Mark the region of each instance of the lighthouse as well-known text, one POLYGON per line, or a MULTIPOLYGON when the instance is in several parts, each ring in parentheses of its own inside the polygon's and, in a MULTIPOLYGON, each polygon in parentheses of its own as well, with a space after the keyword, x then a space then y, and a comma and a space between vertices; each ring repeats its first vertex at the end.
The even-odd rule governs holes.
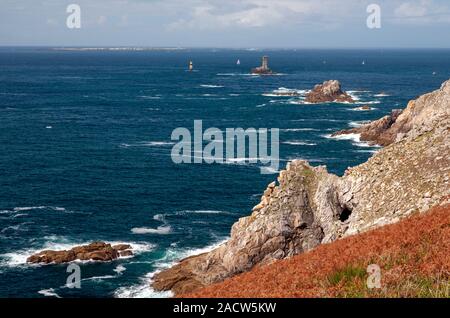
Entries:
POLYGON ((263 56, 262 58, 262 62, 261 66, 253 69, 251 71, 252 74, 265 75, 272 75, 273 73, 273 71, 269 68, 268 63, 269 56, 263 56))

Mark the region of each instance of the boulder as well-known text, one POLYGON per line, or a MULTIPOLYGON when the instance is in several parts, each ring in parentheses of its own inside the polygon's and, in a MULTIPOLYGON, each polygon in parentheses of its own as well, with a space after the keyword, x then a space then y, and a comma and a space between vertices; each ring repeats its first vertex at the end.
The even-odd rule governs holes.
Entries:
POLYGON ((314 87, 314 89, 309 92, 306 96, 305 101, 309 103, 326 103, 331 102, 350 103, 354 102, 353 98, 341 89, 341 83, 336 80, 330 80, 323 83, 324 84, 319 84, 314 87))

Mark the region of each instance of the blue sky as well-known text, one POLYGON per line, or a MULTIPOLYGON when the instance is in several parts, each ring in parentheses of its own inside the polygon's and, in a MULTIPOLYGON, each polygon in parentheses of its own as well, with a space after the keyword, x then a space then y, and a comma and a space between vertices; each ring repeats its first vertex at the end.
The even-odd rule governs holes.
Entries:
POLYGON ((217 47, 263 47, 334 48, 357 47, 361 48, 384 47, 450 47, 450 0, 237 0, 69 0, 0 0, 0 45, 100 46, 217 47), (67 6, 73 3, 80 5, 82 29, 70 29, 66 27, 67 6), (368 29, 366 22, 368 15, 367 6, 372 3, 378 4, 381 9, 381 29, 368 29))

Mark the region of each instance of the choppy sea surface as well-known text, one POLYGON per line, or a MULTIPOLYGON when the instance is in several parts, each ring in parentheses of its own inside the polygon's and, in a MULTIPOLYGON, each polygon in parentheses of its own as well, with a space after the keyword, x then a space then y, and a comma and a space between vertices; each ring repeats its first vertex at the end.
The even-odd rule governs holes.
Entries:
POLYGON ((163 297, 169 294, 155 293, 148 285, 152 273, 168 266, 180 258, 207 250, 228 237, 231 225, 240 217, 248 215, 266 187, 278 175, 260 173, 260 165, 238 160, 224 164, 175 165, 171 159, 171 133, 177 126, 193 130, 194 120, 202 119, 204 128, 280 128, 280 169, 290 160, 300 158, 308 160, 314 165, 326 165, 331 172, 341 175, 347 167, 361 164, 378 149, 359 142, 356 136, 350 139, 334 139, 329 137, 333 132, 383 116, 395 108, 404 108, 409 100, 439 87, 450 76, 450 50, 258 50, 193 49, 145 51, 63 50, 52 48, 0 48, 0 297, 163 297), (65 288, 67 274, 65 265, 26 265, 26 256, 43 249, 65 249, 96 240, 131 243, 136 255, 109 263, 81 263, 81 289, 65 288), (303 102, 303 95, 316 84, 329 79, 338 79, 356 100, 355 104, 330 104, 310 105, 303 102), (271 68, 279 73, 275 76, 252 76, 248 70, 259 65, 261 56, 269 55, 271 68), (300 97, 280 97, 272 92, 279 90, 296 90, 300 97), (194 62, 195 72, 185 71, 190 60, 194 62), (357 110, 361 105, 370 105, 371 111, 357 110))

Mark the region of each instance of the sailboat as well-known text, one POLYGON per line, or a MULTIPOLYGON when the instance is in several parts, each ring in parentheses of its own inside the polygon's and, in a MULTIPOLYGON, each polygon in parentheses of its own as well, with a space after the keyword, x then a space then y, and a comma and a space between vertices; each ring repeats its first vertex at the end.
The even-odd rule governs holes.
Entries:
POLYGON ((193 71, 194 67, 193 68, 193 63, 191 60, 189 63, 189 68, 188 66, 189 71, 193 71))
POLYGON ((362 61, 362 65, 365 65, 366 62, 364 61, 362 61))
POLYGON ((236 63, 238 65, 242 64, 241 63, 239 59, 238 59, 236 63))

